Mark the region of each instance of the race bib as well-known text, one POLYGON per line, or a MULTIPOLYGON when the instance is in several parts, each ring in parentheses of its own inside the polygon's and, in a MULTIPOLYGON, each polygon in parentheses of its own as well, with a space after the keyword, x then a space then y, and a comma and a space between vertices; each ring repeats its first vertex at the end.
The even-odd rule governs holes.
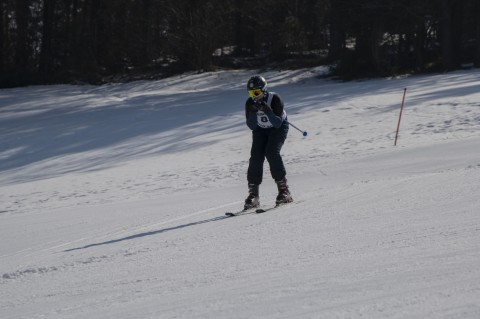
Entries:
POLYGON ((273 126, 268 117, 264 112, 258 111, 257 114, 257 125, 261 127, 262 128, 269 128, 273 127, 273 126))

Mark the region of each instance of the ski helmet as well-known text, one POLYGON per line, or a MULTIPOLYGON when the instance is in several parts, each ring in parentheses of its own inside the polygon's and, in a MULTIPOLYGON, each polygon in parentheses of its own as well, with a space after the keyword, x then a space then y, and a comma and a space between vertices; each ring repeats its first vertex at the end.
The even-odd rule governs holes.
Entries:
POLYGON ((262 76, 256 75, 250 78, 247 83, 247 89, 248 91, 253 90, 257 90, 259 89, 263 91, 266 91, 267 87, 267 81, 262 76))

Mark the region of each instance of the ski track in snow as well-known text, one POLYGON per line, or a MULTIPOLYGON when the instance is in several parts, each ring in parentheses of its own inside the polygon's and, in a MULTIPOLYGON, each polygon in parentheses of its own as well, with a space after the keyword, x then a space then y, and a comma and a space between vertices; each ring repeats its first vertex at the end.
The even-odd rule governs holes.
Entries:
MULTIPOLYGON (((283 153, 295 202, 270 212, 227 218, 224 211, 240 208, 246 195, 245 176, 251 139, 243 119, 244 84, 250 73, 241 71, 183 75, 159 81, 101 86, 47 86, 0 90, 0 312, 4 318, 332 318, 480 318, 480 217, 478 213, 480 186, 480 84, 478 69, 444 74, 340 83, 318 78, 324 70, 320 69, 268 72, 269 86, 285 98, 290 121, 309 132, 307 139, 291 128, 283 153), (397 148, 392 145, 404 86, 408 91, 397 148)), ((260 198, 265 207, 272 205, 277 192, 266 167, 260 198)))

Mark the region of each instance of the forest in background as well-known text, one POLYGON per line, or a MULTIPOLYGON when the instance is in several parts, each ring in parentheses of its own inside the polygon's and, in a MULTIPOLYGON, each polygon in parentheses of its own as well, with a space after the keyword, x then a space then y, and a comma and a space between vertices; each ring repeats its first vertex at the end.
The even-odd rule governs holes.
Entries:
POLYGON ((447 71, 464 67, 480 67, 480 0, 266 0, 262 1, 236 0, 0 0, 0 88, 36 84, 69 83, 88 83, 95 84, 142 79, 153 79, 187 71, 206 71, 241 68, 293 68, 331 64, 334 76, 346 79, 435 71, 447 71))

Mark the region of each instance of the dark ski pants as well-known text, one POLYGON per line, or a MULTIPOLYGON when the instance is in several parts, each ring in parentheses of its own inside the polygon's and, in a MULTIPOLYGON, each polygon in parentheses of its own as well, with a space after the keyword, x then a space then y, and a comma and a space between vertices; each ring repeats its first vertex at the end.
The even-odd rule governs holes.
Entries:
POLYGON ((284 123, 280 128, 270 128, 266 129, 258 128, 252 131, 252 140, 251 155, 247 175, 248 184, 261 184, 263 176, 263 165, 266 157, 270 167, 271 176, 277 181, 281 180, 286 176, 286 172, 282 158, 280 154, 281 149, 287 137, 288 131, 289 130, 288 123, 284 123))

